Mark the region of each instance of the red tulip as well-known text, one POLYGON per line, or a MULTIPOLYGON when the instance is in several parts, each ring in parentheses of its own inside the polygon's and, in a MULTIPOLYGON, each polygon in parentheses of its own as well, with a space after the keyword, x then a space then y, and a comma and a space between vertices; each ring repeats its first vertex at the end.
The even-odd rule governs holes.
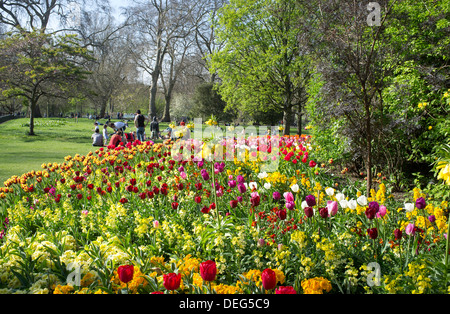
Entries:
POLYGON ((126 283, 130 282, 133 278, 134 270, 134 266, 132 265, 122 265, 124 266, 120 266, 117 271, 119 278, 121 282, 126 283))
POLYGON ((207 214, 210 212, 210 208, 206 206, 204 206, 201 210, 202 213, 207 214))
POLYGON ((163 277, 163 283, 164 287, 168 290, 175 290, 179 288, 181 283, 181 274, 170 273, 168 274, 164 274, 163 277))
POLYGON ((124 198, 121 198, 120 201, 120 203, 124 204, 128 203, 128 199, 124 198))
POLYGON ((214 281, 216 277, 217 273, 216 263, 213 261, 209 260, 200 264, 200 274, 203 280, 208 281, 214 281))
POLYGON ((304 209, 305 215, 309 218, 311 218, 314 214, 313 208, 311 207, 305 207, 304 209))
POLYGON ((291 286, 280 286, 275 290, 275 294, 295 294, 297 293, 295 289, 291 286))
POLYGON ((174 202, 173 202, 171 206, 172 206, 172 209, 176 210, 178 208, 179 204, 180 203, 174 202))
POLYGON ((278 218, 281 220, 285 220, 287 215, 287 214, 286 210, 279 210, 277 213, 278 218))
POLYGON ((274 289, 276 286, 277 282, 276 273, 272 270, 268 268, 264 270, 261 275, 262 283, 264 289, 269 290, 274 289))
POLYGON ((377 228, 370 228, 372 229, 368 229, 367 232, 370 238, 374 240, 378 237, 378 233, 377 228))

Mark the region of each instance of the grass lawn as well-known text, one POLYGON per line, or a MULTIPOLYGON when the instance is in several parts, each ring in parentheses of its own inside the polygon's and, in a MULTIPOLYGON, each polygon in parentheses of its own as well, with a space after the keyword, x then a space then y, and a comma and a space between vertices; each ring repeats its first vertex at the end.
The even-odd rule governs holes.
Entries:
MULTIPOLYGON (((32 170, 40 170, 43 163, 55 162, 60 163, 64 162, 64 157, 77 154, 84 155, 96 150, 92 145, 91 137, 94 127, 93 120, 85 119, 79 119, 77 124, 74 119, 47 118, 35 119, 35 130, 36 136, 28 136, 29 126, 28 127, 29 119, 19 119, 0 124, 0 185, 3 186, 3 182, 15 175, 19 176, 32 170)), ((130 122, 128 131, 135 131, 134 125, 130 122)), ((111 133, 112 129, 108 127, 108 132, 111 133)), ((162 123, 161 128, 166 127, 162 123)), ((99 122, 103 123, 104 119, 99 122)))
MULTIPOLYGON (((66 156, 73 156, 77 154, 86 155, 91 151, 95 151, 98 148, 92 147, 91 137, 94 126, 94 120, 84 119, 79 119, 77 123, 75 119, 53 118, 40 118, 35 120, 35 132, 36 136, 29 136, 29 119, 19 119, 0 124, 0 186, 3 186, 3 182, 15 175, 19 176, 32 170, 41 170, 41 164, 46 163, 54 162, 63 163, 66 156)), ((136 130, 132 122, 129 122, 129 128, 126 130, 131 132, 136 130)), ((169 124, 167 123, 160 123, 160 131, 165 130, 169 124)), ((108 127, 108 132, 112 134, 112 129, 108 127)), ((107 120, 99 120, 103 123, 107 120)), ((149 127, 147 127, 147 133, 149 133, 149 127)), ((207 126, 203 125, 203 129, 207 126)))

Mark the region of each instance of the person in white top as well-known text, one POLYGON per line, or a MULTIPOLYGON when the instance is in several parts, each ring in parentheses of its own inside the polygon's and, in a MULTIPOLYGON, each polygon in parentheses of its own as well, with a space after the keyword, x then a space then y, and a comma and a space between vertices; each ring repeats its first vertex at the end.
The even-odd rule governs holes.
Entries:
POLYGON ((107 143, 109 138, 108 135, 107 124, 105 124, 103 128, 103 135, 104 143, 107 143))

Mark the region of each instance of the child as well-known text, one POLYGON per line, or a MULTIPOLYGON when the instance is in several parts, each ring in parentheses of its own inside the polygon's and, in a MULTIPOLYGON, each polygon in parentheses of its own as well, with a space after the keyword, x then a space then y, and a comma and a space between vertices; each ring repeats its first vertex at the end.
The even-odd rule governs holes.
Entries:
POLYGON ((103 134, 104 142, 107 143, 108 141, 108 133, 107 129, 108 125, 106 123, 103 128, 103 134))

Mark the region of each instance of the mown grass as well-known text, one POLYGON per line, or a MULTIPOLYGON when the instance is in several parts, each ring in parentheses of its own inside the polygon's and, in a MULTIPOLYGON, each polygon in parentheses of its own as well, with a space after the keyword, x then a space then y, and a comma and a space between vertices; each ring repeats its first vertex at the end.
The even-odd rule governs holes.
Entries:
MULTIPOLYGON (((78 119, 52 118, 40 118, 35 120, 35 136, 29 136, 29 119, 19 119, 6 122, 0 125, 0 186, 3 186, 3 182, 15 175, 19 176, 33 170, 40 170, 43 163, 62 163, 67 155, 73 156, 77 154, 84 155, 97 149, 92 146, 91 136, 94 128, 94 121, 89 119, 78 119)), ((168 127, 169 123, 160 123, 161 133, 168 127)), ((132 132, 136 130, 131 120, 127 131, 132 132)), ((149 127, 147 127, 147 136, 150 132, 149 127)), ((100 123, 105 123, 107 120, 100 120, 100 123)), ((108 128, 108 132, 112 134, 112 129, 108 128)), ((206 125, 202 125, 204 130, 206 125)))
MULTIPOLYGON (((0 185, 9 178, 15 175, 19 176, 32 170, 40 170, 43 163, 56 162, 60 163, 64 161, 64 157, 77 154, 84 155, 96 150, 92 145, 91 136, 93 132, 94 125, 94 121, 87 119, 78 119, 78 123, 73 119, 47 118, 35 119, 35 136, 29 136, 29 119, 19 119, 0 124, 0 185)), ((128 131, 135 131, 133 123, 129 123, 129 127, 128 131)), ((111 133, 113 129, 108 128, 108 132, 111 133)), ((102 119, 100 122, 105 123, 102 119)), ((161 125, 162 128, 167 126, 161 125)))

